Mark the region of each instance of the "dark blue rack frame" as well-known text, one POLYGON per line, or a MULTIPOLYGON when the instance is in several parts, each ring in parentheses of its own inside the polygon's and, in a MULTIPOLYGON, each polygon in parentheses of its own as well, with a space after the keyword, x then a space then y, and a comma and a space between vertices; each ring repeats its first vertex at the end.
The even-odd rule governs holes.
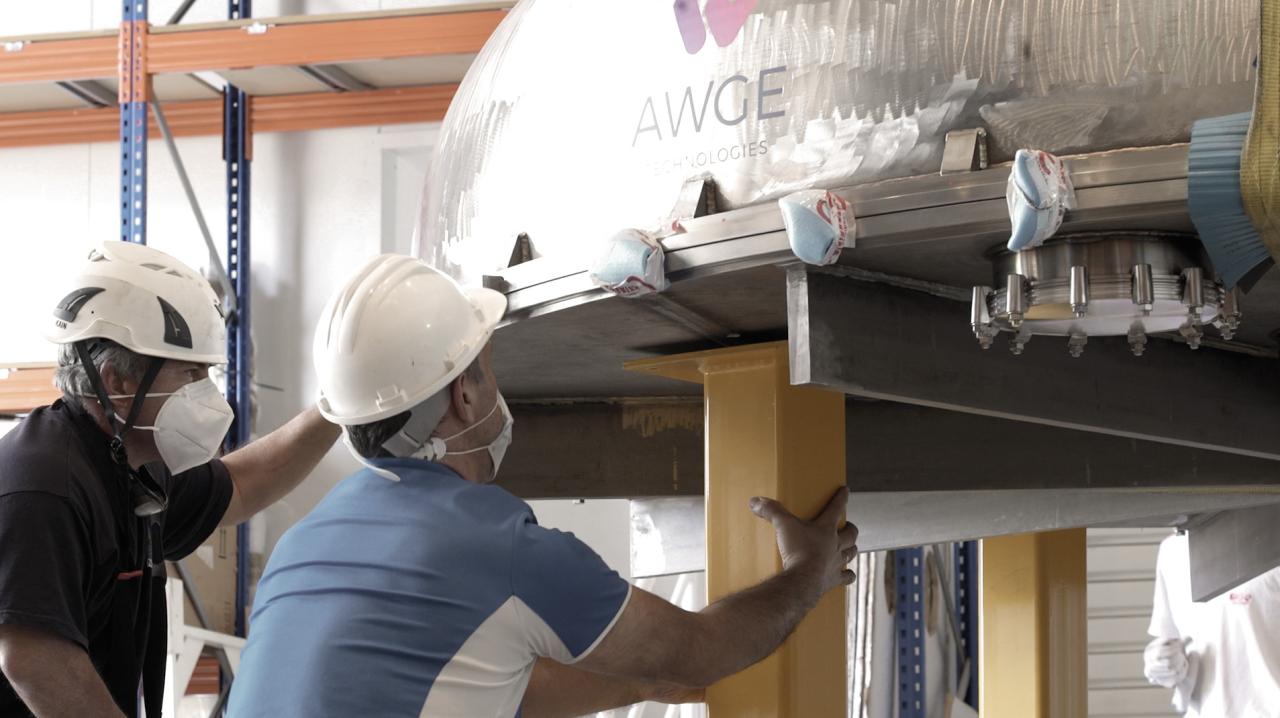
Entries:
POLYGON ((894 552, 896 593, 897 594, 895 624, 897 653, 899 718, 926 718, 925 675, 925 612, 924 601, 925 573, 924 550, 920 547, 898 550, 894 552))
MULTIPOLYGON (((120 241, 146 244, 148 105, 139 90, 122 76, 121 98, 128 100, 120 103, 121 181, 121 222, 120 241)), ((148 20, 148 0, 125 0, 122 9, 122 27, 148 20)), ((135 42, 125 42, 121 49, 128 52, 128 57, 121 57, 122 69, 127 69, 128 77, 147 79, 139 66, 144 60, 139 55, 139 45, 135 42)))
POLYGON ((955 543, 955 598, 957 615, 961 637, 962 650, 970 665, 969 682, 965 702, 976 710, 979 702, 978 683, 978 627, 979 623, 977 582, 978 576, 978 543, 974 541, 955 543))
MULTIPOLYGON (((226 169, 228 243, 227 248, 228 275, 236 298, 236 311, 228 324, 227 343, 227 397, 235 412, 235 418, 227 439, 227 450, 231 451, 250 442, 251 404, 251 351, 250 322, 251 318, 250 231, 250 172, 248 112, 248 94, 228 83, 224 90, 223 153, 226 169)), ((238 636, 246 635, 246 612, 248 601, 250 567, 249 528, 246 522, 237 527, 237 569, 235 603, 235 629, 238 636)), ((251 0, 228 0, 228 15, 231 20, 251 17, 251 0)))

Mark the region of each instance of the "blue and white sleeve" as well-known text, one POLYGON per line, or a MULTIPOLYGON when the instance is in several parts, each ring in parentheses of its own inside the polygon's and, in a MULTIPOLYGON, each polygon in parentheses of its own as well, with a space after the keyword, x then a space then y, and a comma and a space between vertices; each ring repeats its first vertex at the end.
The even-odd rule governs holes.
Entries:
POLYGON ((534 654, 566 663, 574 663, 588 655, 608 633, 622 613, 630 596, 630 585, 614 571, 590 548, 572 534, 544 528, 529 520, 517 527, 512 554, 512 589, 526 638, 534 654))

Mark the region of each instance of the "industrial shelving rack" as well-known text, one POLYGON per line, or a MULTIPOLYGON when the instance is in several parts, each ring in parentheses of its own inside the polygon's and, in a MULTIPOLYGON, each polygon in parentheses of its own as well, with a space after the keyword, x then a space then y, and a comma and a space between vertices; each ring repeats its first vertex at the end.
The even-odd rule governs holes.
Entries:
MULTIPOLYGON (((229 303, 226 393, 237 415, 225 445, 229 452, 250 440, 250 225, 252 140, 254 133, 440 121, 465 71, 513 2, 507 1, 398 11, 252 19, 251 0, 227 0, 227 22, 178 25, 195 0, 185 1, 166 26, 149 24, 149 0, 122 0, 122 21, 119 30, 0 39, 0 148, 120 140, 120 240, 146 243, 148 140, 161 132, 149 103, 161 101, 172 137, 221 134, 226 171, 227 226, 226 269, 233 301, 229 303)), ((244 636, 249 572, 248 525, 237 527, 236 633, 244 636)))

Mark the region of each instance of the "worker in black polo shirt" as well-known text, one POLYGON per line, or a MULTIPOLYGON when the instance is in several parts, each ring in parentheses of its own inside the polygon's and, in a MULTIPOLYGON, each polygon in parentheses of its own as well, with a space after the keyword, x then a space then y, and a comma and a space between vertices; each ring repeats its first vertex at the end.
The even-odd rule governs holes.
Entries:
POLYGON ((51 406, 39 408, 0 441, 0 712, 0 716, 73 716, 78 717, 160 715, 167 637, 163 561, 180 559, 198 547, 218 526, 238 524, 285 495, 310 473, 340 433, 310 408, 282 428, 220 460, 215 458, 232 420, 232 410, 208 376, 210 366, 225 362, 225 318, 213 289, 199 274, 162 252, 143 246, 110 241, 94 252, 50 318, 49 338, 61 346, 55 382, 65 395, 51 406))

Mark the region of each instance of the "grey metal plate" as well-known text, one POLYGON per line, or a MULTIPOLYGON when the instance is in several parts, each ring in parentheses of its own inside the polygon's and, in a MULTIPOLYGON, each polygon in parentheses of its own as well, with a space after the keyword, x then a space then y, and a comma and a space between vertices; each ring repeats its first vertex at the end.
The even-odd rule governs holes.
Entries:
MULTIPOLYGON (((1280 490, 1280 469, 1274 461, 1157 443, 890 402, 849 399, 846 404, 847 485, 855 492, 1063 489, 1072 488, 1227 489, 1247 491, 1280 490)), ((529 403, 514 401, 510 405, 516 421, 516 438, 503 465, 501 485, 523 498, 628 498, 702 494, 704 482, 704 403, 698 396, 684 398, 529 403)))
POLYGON ((1280 505, 1268 505, 1229 510, 1192 525, 1188 537, 1191 568, 1191 584, 1193 601, 1206 601, 1280 565, 1280 505))
MULTIPOLYGON (((1190 516, 1223 510, 1261 506, 1274 513, 1280 495, 1218 492, 1134 491, 1111 489, 1075 489, 1069 490, 914 492, 895 491, 851 494, 848 505, 848 518, 859 527, 859 550, 864 551, 895 549, 948 541, 970 540, 1013 534, 1103 525, 1116 527, 1184 524, 1190 516)), ((705 521, 698 520, 705 510, 702 497, 632 501, 632 577, 705 570, 705 521)))
MULTIPOLYGON (((1153 343, 1141 359, 1131 356, 1122 337, 1092 338, 1082 358, 1069 358, 1063 342, 1037 337, 1018 358, 998 348, 980 350, 966 325, 952 317, 960 303, 917 292, 876 286, 825 273, 796 269, 790 276, 792 381, 823 386, 858 395, 1002 418, 1280 460, 1280 374, 1275 361, 1219 351, 1193 351, 1170 342, 1153 343)), ((1000 450, 999 437, 993 437, 992 450, 1000 450)))
MULTIPOLYGON (((592 291, 592 301, 505 326, 495 334, 493 360, 496 373, 506 393, 517 399, 549 398, 702 395, 699 386, 625 371, 622 364, 631 360, 690 350, 710 349, 718 345, 645 307, 645 299, 627 300, 592 291)), ((669 298, 742 334, 740 341, 785 338, 785 273, 777 267, 768 266, 737 273, 718 275, 674 286, 667 294, 669 298)))
POLYGON ((40 84, 0 85, 0 112, 23 112, 85 108, 90 105, 55 84, 40 84))
POLYGON ((412 58, 359 63, 344 63, 339 66, 355 77, 374 87, 381 88, 412 86, 461 82, 475 58, 475 54, 455 54, 451 55, 437 55, 426 58, 412 58))

